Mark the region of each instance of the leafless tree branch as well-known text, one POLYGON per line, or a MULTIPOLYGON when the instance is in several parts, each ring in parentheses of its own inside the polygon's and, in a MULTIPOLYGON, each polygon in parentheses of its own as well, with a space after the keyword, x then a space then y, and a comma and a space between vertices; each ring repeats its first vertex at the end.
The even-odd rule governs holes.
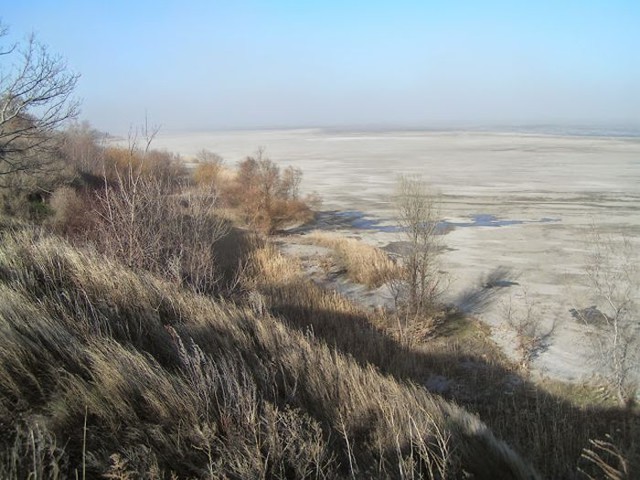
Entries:
MULTIPOLYGON (((49 52, 48 48, 31 35, 24 45, 12 45, 6 48, 0 48, 0 177, 16 173, 40 170, 51 165, 51 156, 47 154, 55 147, 56 133, 63 125, 77 116, 80 103, 72 97, 79 75, 69 71, 66 62, 60 57, 49 52)), ((6 36, 7 28, 0 26, 0 39, 6 36)))

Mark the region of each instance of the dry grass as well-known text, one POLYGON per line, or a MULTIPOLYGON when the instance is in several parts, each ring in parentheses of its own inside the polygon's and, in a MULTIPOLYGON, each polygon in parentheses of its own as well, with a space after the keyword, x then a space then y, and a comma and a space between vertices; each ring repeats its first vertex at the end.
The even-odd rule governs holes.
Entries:
POLYGON ((371 288, 376 288, 398 275, 397 266, 387 254, 380 249, 360 241, 342 236, 319 232, 313 232, 303 237, 310 243, 332 249, 335 253, 336 262, 346 269, 346 273, 352 281, 366 285, 371 288))
MULTIPOLYGON (((427 343, 402 341, 401 331, 385 315, 360 309, 336 293, 325 291, 298 273, 296 265, 280 256, 274 247, 267 245, 253 254, 255 286, 260 290, 269 310, 287 322, 291 327, 320 339, 337 350, 350 356, 363 366, 373 365, 382 372, 401 380, 408 380, 433 387, 436 391, 475 412, 549 478, 580 478, 576 469, 583 449, 589 446, 589 440, 611 434, 618 439, 633 472, 640 464, 640 418, 637 411, 620 410, 613 402, 596 400, 593 387, 567 385, 556 382, 533 383, 513 364, 508 360, 491 340, 488 328, 481 323, 461 315, 451 315, 439 330, 437 338, 430 338, 427 343)), ((419 323, 413 331, 404 333, 410 335, 419 333, 419 323)))
MULTIPOLYGON (((448 314, 436 337, 424 338, 432 323, 421 316, 407 328, 382 312, 364 311, 336 293, 324 291, 302 275, 299 266, 262 242, 253 243, 235 228, 213 241, 219 226, 238 216, 266 232, 312 217, 307 201, 297 196, 301 172, 291 168, 281 171, 259 152, 258 158, 243 163, 244 176, 223 167, 202 173, 203 192, 188 191, 175 178, 185 175, 176 156, 150 151, 97 148, 97 157, 72 162, 101 175, 104 158, 112 202, 102 202, 101 223, 96 216, 94 192, 105 184, 87 176, 81 196, 63 188, 51 199, 56 213, 49 222, 79 244, 102 226, 96 247, 78 249, 56 237, 32 231, 27 223, 0 217, 0 405, 0 478, 231 478, 434 478, 537 478, 529 463, 548 478, 580 478, 580 470, 594 478, 636 478, 640 461, 640 420, 637 409, 620 410, 614 400, 595 399, 593 389, 548 382, 533 384, 491 343, 486 327, 470 318, 448 314), (217 187, 225 198, 225 211, 208 196, 217 187), (135 181, 134 196, 122 183, 126 176, 135 181), (153 186, 166 185, 170 190, 140 191, 153 186), (244 273, 242 286, 236 283, 238 269, 244 273), (196 292, 225 296, 218 301, 196 292)), ((329 246, 354 281, 376 287, 395 274, 394 265, 383 252, 355 241, 318 235, 313 242, 329 246)))
POLYGON ((464 470, 478 478, 534 478, 531 469, 474 416, 411 383, 400 382, 344 354, 308 333, 297 332, 274 318, 200 296, 87 251, 79 251, 56 238, 25 233, 4 235, 0 252, 0 330, 4 339, 0 348, 0 472, 4 478, 23 478, 34 475, 62 478, 79 474, 85 468, 89 478, 106 474, 114 478, 167 478, 172 474, 186 478, 460 478, 464 470))

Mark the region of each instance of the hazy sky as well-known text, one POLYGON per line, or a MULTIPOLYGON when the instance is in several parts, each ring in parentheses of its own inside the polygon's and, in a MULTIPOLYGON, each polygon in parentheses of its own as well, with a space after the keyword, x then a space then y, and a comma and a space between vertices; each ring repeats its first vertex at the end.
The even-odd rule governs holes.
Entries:
POLYGON ((15 38, 34 32, 55 51, 65 56, 71 68, 81 74, 78 92, 83 101, 82 117, 101 129, 120 134, 143 120, 146 111, 150 120, 167 130, 248 127, 337 126, 431 126, 545 123, 620 124, 640 125, 640 1, 590 0, 486 1, 351 1, 345 0, 201 1, 63 1, 3 0, 0 16, 15 38))

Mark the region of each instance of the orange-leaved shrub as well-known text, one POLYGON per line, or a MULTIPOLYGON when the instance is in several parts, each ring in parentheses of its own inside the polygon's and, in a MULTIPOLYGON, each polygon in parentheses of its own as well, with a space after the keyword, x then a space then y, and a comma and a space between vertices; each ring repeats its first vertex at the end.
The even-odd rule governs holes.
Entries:
POLYGON ((309 205, 311 197, 301 199, 299 191, 302 178, 302 173, 299 168, 289 167, 283 170, 265 155, 263 150, 259 149, 256 155, 248 157, 239 164, 235 181, 224 190, 226 199, 231 206, 240 209, 246 221, 254 227, 266 233, 273 233, 277 230, 291 224, 303 223, 313 218, 313 213, 309 205))

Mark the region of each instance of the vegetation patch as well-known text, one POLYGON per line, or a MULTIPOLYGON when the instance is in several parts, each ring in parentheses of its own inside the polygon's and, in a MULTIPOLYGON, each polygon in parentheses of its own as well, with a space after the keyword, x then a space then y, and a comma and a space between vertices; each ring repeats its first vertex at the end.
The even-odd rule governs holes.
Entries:
POLYGON ((125 474, 161 478, 174 474, 180 477, 361 478, 427 478, 458 477, 466 470, 479 478, 532 478, 534 472, 482 424, 477 418, 414 385, 395 380, 335 350, 312 335, 296 331, 273 318, 180 289, 152 275, 135 273, 119 262, 76 249, 56 237, 27 234, 5 234, 0 252, 0 324, 5 340, 0 351, 3 441, 0 451, 3 478, 22 478, 39 471, 56 478, 87 472, 91 476, 125 474))
POLYGON ((345 269, 348 277, 355 282, 363 284, 371 288, 376 288, 387 282, 397 274, 397 268, 395 262, 382 250, 358 240, 337 235, 316 231, 304 236, 305 241, 334 250, 337 263, 345 269))

